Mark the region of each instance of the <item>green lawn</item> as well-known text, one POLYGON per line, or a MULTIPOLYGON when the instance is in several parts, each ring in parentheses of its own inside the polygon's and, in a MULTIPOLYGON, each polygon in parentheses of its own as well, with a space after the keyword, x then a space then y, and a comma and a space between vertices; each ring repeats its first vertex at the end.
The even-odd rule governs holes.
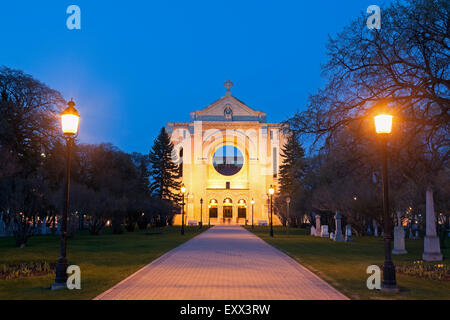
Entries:
MULTIPOLYGON (((69 263, 79 265, 82 273, 82 290, 52 291, 48 290, 54 279, 54 274, 13 280, 0 280, 0 299, 91 299, 166 252, 199 233, 198 228, 188 228, 184 237, 179 235, 179 227, 169 227, 162 230, 162 234, 149 235, 142 231, 113 235, 107 230, 98 236, 91 236, 85 232, 68 241, 68 255, 69 263)), ((352 299, 450 299, 450 283, 423 279, 397 274, 397 280, 402 292, 396 294, 367 290, 366 281, 368 276, 365 272, 368 265, 383 263, 383 242, 381 238, 369 237, 356 238, 354 243, 337 243, 327 239, 308 236, 305 229, 291 229, 288 236, 284 228, 276 227, 274 239, 269 238, 267 227, 257 227, 254 231, 257 235, 294 258, 352 299)), ((10 238, 0 238, 0 264, 12 264, 35 261, 44 261, 55 262, 59 256, 59 237, 48 235, 31 237, 28 244, 24 249, 14 247, 14 241, 10 238)), ((423 248, 423 240, 406 240, 407 255, 393 256, 396 264, 408 263, 421 259, 423 248)), ((447 260, 450 256, 450 248, 442 251, 447 260)))
MULTIPOLYGON (((384 260, 384 252, 383 241, 381 237, 355 237, 353 243, 335 242, 329 239, 310 236, 305 229, 290 229, 287 236, 285 228, 279 227, 274 228, 275 232, 273 239, 269 237, 268 227, 255 227, 254 233, 270 244, 276 247, 292 257, 352 299, 450 299, 450 282, 421 279, 415 277, 397 274, 397 282, 401 290, 400 293, 390 293, 367 289, 366 281, 369 276, 366 272, 367 267, 374 264, 381 265, 384 260)), ((394 264, 406 264, 421 259, 423 251, 423 240, 412 240, 406 239, 406 245, 407 255, 393 255, 394 264)), ((450 259, 450 249, 443 249, 444 259, 450 259)), ((251 232, 251 228, 246 228, 251 232)))
MULTIPOLYGON (((0 299, 91 299, 114 285, 158 257, 196 235, 200 232, 197 227, 186 228, 185 236, 180 236, 180 227, 169 227, 162 229, 162 234, 146 234, 142 231, 137 231, 133 233, 125 233, 121 235, 114 235, 106 229, 100 236, 91 236, 88 232, 84 232, 69 240, 67 252, 69 264, 79 265, 81 269, 81 290, 65 290, 53 291, 49 290, 54 278, 54 274, 43 276, 24 278, 12 280, 0 280, 0 299)), ((43 261, 56 262, 59 251, 59 237, 51 235, 31 237, 26 247, 22 249, 14 247, 14 240, 10 238, 0 238, 0 264, 12 264, 35 261, 43 261)))

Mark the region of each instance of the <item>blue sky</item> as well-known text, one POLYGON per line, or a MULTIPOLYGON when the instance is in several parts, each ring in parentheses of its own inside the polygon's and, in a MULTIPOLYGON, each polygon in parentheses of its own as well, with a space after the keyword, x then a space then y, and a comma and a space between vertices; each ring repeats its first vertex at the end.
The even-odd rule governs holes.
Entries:
POLYGON ((320 66, 326 62, 325 47, 328 34, 334 35, 372 4, 384 4, 362 0, 328 1, 134 1, 59 1, 3 1, 0 5, 0 24, 1 36, 0 65, 21 69, 62 93, 67 100, 73 97, 82 116, 79 139, 86 143, 111 142, 125 151, 147 153, 155 136, 166 122, 178 122, 189 121, 189 111, 200 110, 225 94, 223 84, 228 78, 235 84, 231 93, 253 108, 267 112, 269 122, 283 121, 306 105, 308 96, 325 83, 320 74, 320 66), (67 30, 66 25, 66 7, 76 3, 81 9, 81 30, 67 30))

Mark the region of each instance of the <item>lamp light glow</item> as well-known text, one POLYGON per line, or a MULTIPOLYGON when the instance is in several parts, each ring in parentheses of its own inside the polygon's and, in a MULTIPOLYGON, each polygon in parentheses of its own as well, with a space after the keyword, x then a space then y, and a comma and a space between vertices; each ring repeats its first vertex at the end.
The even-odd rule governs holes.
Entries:
POLYGON ((274 186, 272 184, 269 188, 269 194, 272 195, 274 194, 275 190, 274 186))
POLYGON ((75 104, 72 99, 71 101, 67 102, 69 107, 65 109, 61 115, 61 123, 62 131, 65 135, 72 136, 77 134, 79 124, 80 116, 78 112, 75 108, 74 109, 75 104))
POLYGON ((186 193, 186 187, 183 185, 185 184, 183 184, 180 189, 181 193, 184 194, 186 193))
POLYGON ((391 133, 393 116, 386 114, 381 114, 374 117, 375 121, 376 131, 379 134, 387 134, 391 133))

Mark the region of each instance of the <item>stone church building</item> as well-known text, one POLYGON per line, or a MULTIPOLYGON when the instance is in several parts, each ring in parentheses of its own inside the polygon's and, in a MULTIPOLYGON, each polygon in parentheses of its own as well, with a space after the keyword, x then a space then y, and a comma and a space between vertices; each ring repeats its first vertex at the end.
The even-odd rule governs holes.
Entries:
MULTIPOLYGON (((270 123, 266 121, 266 113, 254 110, 231 94, 232 82, 225 82, 226 92, 224 96, 202 110, 190 112, 190 122, 185 123, 175 122, 167 123, 166 127, 174 146, 173 159, 182 164, 182 181, 186 188, 185 199, 185 224, 198 224, 201 220, 204 224, 251 224, 253 219, 254 224, 269 224, 270 214, 269 188, 273 185, 278 192, 278 169, 281 161, 280 150, 285 143, 288 133, 288 127, 281 123, 270 123)), ((279 225, 281 220, 273 213, 273 225, 279 225)), ((174 218, 174 224, 181 225, 181 213, 174 218)))

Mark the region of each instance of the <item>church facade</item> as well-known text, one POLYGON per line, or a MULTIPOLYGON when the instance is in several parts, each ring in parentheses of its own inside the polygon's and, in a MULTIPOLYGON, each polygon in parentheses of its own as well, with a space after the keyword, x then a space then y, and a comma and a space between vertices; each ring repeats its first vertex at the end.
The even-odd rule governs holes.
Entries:
MULTIPOLYGON (((195 225, 201 222, 205 224, 249 224, 262 225, 270 223, 270 203, 269 188, 273 186, 276 194, 278 187, 278 171, 281 160, 280 149, 285 143, 289 131, 286 125, 279 123, 268 123, 264 112, 254 110, 231 94, 232 82, 225 82, 226 92, 224 96, 202 110, 190 113, 190 123, 167 123, 166 128, 174 145, 173 159, 181 164, 181 179, 186 188, 185 199, 185 224, 195 225)), ((181 214, 177 214, 174 219, 174 225, 181 225, 181 214)), ((273 225, 279 225, 281 220, 273 213, 273 225)))

